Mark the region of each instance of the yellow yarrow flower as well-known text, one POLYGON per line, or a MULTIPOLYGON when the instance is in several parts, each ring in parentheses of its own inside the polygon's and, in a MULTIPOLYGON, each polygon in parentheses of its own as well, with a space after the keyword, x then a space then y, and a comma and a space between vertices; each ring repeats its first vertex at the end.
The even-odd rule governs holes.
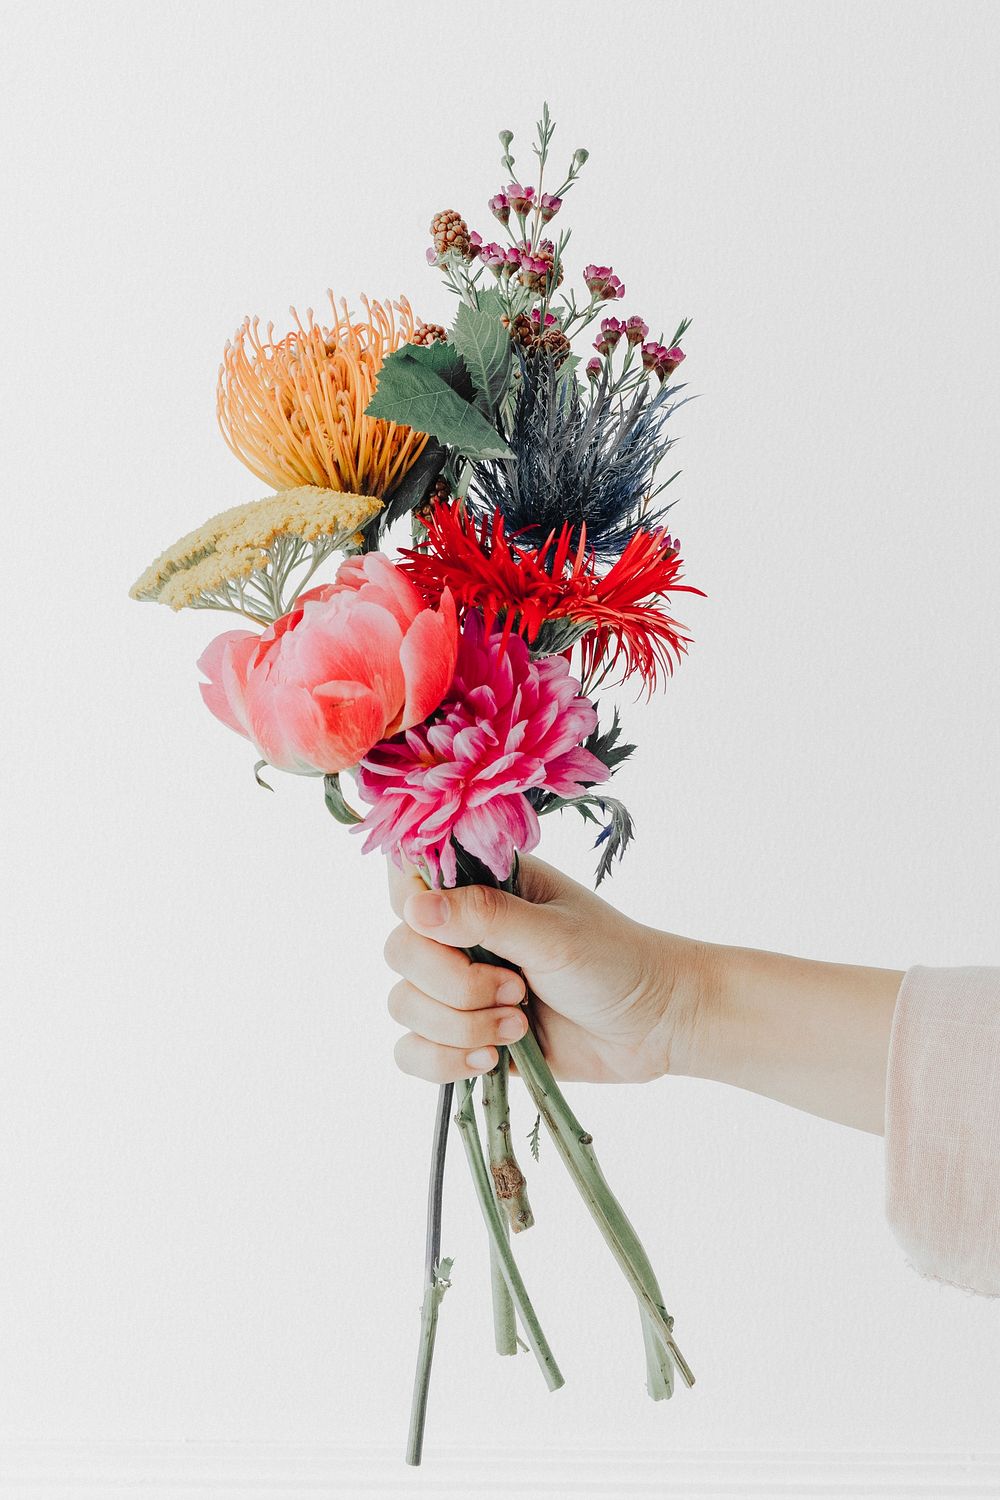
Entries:
POLYGON ((220 513, 170 546, 147 568, 129 591, 134 600, 161 602, 173 608, 215 608, 241 613, 258 624, 267 624, 284 614, 321 563, 333 552, 358 547, 363 539, 361 530, 382 507, 376 496, 344 493, 302 485, 220 513))

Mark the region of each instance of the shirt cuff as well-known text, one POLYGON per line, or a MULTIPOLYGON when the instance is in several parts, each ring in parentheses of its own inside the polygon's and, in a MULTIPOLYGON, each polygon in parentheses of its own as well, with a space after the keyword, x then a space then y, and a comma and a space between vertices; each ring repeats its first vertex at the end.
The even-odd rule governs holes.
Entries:
POLYGON ((893 1016, 888 1061, 885 1128, 887 1220, 914 1267, 923 1275, 985 1295, 1000 1296, 1000 968, 931 968, 916 966, 904 974, 893 1016))

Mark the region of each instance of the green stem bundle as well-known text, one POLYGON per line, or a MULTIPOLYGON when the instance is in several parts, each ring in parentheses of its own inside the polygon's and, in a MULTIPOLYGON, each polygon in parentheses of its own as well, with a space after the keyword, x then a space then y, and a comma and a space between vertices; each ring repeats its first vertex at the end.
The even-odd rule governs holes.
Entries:
POLYGON ((506 1223, 499 1210, 489 1176, 473 1107, 473 1085, 471 1079, 459 1084, 459 1106, 455 1121, 464 1145, 479 1203, 499 1269, 509 1292, 528 1345, 535 1356, 550 1390, 556 1390, 564 1384, 564 1380, 546 1339, 519 1272, 510 1247, 506 1223))

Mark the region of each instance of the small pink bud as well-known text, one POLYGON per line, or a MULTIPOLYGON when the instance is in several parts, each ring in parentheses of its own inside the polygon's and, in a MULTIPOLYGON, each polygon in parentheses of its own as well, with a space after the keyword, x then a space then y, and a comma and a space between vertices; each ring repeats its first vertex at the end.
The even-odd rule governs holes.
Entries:
POLYGON ((438 256, 436 248, 433 245, 429 247, 425 251, 427 262, 431 265, 438 265, 438 256))
POLYGON ((656 373, 661 381, 667 379, 676 369, 686 356, 679 346, 674 346, 669 349, 663 349, 655 365, 656 373))
POLYGON ((664 346, 654 340, 642 344, 641 357, 644 368, 651 371, 655 369, 658 362, 667 352, 664 346))
POLYGON ((552 219, 562 206, 562 199, 555 194, 543 193, 540 202, 540 216, 543 223, 547 223, 552 219))
POLYGON ((602 320, 600 335, 593 345, 600 355, 610 354, 618 344, 625 330, 625 324, 616 317, 609 317, 602 320))
POLYGON ((593 296, 603 300, 614 300, 623 297, 625 293, 625 286, 615 274, 610 266, 601 266, 592 264, 584 268, 583 275, 584 282, 593 296))
POLYGON ((589 379, 595 381, 599 379, 602 371, 602 364, 601 360, 595 357, 590 359, 585 367, 585 371, 589 379))
POLYGON ((647 339, 649 331, 647 323, 638 315, 632 315, 625 321, 625 337, 630 345, 640 344, 647 339))
POLYGON ((519 216, 524 216, 533 205, 535 196, 535 187, 524 187, 517 183, 511 183, 505 191, 510 210, 519 216))
POLYGON ((504 247, 494 241, 481 245, 479 252, 480 258, 489 270, 499 275, 505 264, 506 254, 504 247))
POLYGON ((507 224, 510 216, 510 204, 507 195, 502 192, 498 192, 489 201, 488 205, 491 211, 502 224, 507 224))

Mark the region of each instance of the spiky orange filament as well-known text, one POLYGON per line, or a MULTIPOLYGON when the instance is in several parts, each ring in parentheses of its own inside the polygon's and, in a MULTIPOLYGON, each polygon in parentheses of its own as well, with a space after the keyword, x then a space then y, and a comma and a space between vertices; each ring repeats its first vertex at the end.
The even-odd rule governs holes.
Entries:
POLYGON ((353 318, 344 299, 338 300, 329 292, 333 321, 328 329, 315 322, 312 309, 308 309, 304 325, 293 308, 294 329, 276 342, 272 323, 262 337, 259 318, 246 319, 226 349, 219 373, 217 408, 219 424, 229 448, 257 476, 279 490, 304 485, 381 497, 395 485, 423 450, 428 437, 407 427, 365 416, 384 358, 414 337, 417 323, 407 298, 388 304, 361 298, 365 316, 353 318))

